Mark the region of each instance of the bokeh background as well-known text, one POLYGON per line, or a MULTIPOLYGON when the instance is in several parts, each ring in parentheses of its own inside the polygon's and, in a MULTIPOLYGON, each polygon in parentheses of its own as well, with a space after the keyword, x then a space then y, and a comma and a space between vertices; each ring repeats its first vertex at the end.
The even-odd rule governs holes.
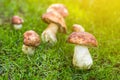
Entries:
POLYGON ((5 0, 0 0, 0 80, 54 80, 119 80, 120 78, 120 0, 58 0, 5 0), (42 21, 41 17, 43 13, 45 13, 49 5, 53 4, 54 3, 60 3, 64 4, 67 8, 69 12, 69 16, 65 18, 66 23, 68 28, 68 32, 65 36, 65 34, 58 33, 57 35, 58 39, 58 42, 54 45, 45 44, 41 42, 41 45, 38 47, 34 56, 28 56, 24 54, 21 50, 21 49, 23 42, 23 33, 28 30, 34 30, 40 35, 47 26, 47 24, 42 21), (90 70, 79 70, 72 66, 72 58, 74 51, 74 45, 72 44, 66 43, 66 40, 68 36, 72 31, 72 25, 75 23, 80 24, 84 27, 86 31, 91 33, 95 36, 98 41, 99 45, 97 48, 89 48, 94 62, 94 64, 90 70), (21 30, 17 31, 12 28, 11 22, 11 18, 13 15, 17 15, 21 16, 24 20, 23 28, 21 30))

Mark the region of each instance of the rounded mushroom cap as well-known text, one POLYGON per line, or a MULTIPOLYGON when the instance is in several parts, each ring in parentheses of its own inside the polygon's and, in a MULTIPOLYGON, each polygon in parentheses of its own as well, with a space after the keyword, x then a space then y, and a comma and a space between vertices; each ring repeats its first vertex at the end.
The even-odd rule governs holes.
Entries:
POLYGON ((69 36, 67 41, 70 43, 76 44, 79 45, 88 46, 92 46, 96 47, 98 44, 96 38, 91 34, 87 32, 74 32, 69 36))
POLYGON ((51 4, 47 10, 47 12, 51 12, 56 11, 64 17, 68 16, 68 11, 66 7, 62 4, 52 4, 52 6, 51 4))
POLYGON ((23 34, 24 38, 24 44, 28 46, 35 46, 35 47, 39 45, 40 43, 40 38, 38 34, 34 31, 32 30, 28 30, 30 31, 27 31, 23 34))
POLYGON ((58 25, 60 29, 60 31, 66 33, 67 29, 64 19, 59 13, 55 12, 50 12, 43 14, 42 18, 43 20, 44 21, 49 24, 52 23, 54 23, 58 25))
POLYGON ((24 22, 23 19, 18 16, 13 16, 12 19, 12 24, 22 24, 24 22))
POLYGON ((82 26, 78 24, 74 24, 73 27, 73 32, 84 32, 85 30, 82 26))

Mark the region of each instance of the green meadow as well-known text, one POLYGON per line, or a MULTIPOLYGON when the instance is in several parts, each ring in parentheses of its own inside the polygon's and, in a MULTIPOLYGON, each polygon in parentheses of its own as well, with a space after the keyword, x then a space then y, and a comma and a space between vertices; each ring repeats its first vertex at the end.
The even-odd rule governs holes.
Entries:
POLYGON ((120 1, 118 0, 58 0, 5 0, 0 0, 0 80, 120 80, 120 1), (46 43, 41 42, 41 44, 37 47, 34 55, 33 56, 29 56, 23 53, 21 49, 22 49, 23 41, 23 33, 28 30, 33 30, 37 32, 40 36, 43 31, 48 25, 43 20, 42 22, 41 16, 45 13, 47 8, 54 3, 60 3, 64 4, 67 8, 69 12, 69 17, 68 15, 65 19, 68 31, 67 34, 59 33, 57 33, 57 37, 58 41, 57 43, 53 45, 46 43), (76 23, 82 25, 85 29, 85 31, 90 33, 94 35, 96 38, 98 42, 98 47, 89 47, 90 52, 94 62, 90 70, 80 70, 75 68, 72 64, 72 60, 74 52, 74 44, 67 43, 66 41, 68 37, 72 32, 72 25, 76 23), (24 20, 23 26, 21 30, 14 30, 12 25, 11 24, 11 19, 13 15, 18 15, 22 17, 24 20))

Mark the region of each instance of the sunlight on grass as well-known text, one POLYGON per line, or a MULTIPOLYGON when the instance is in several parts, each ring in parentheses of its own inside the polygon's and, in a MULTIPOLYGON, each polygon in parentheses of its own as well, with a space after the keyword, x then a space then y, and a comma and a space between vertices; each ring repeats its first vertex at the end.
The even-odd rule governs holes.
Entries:
POLYGON ((55 80, 119 80, 120 78, 120 34, 119 36, 120 30, 120 0, 60 0, 62 1, 54 0, 0 0, 0 80, 17 80, 21 79, 22 80, 55 80), (66 23, 68 28, 68 32, 67 35, 59 33, 57 34, 58 42, 54 45, 46 44, 41 42, 40 46, 37 48, 34 56, 30 56, 24 55, 22 51, 21 50, 22 44, 23 46, 23 33, 28 30, 32 30, 31 29, 35 31, 40 35, 47 26, 48 24, 44 23, 41 18, 42 14, 45 13, 49 5, 53 4, 54 3, 61 3, 65 5, 67 7, 69 12, 69 16, 65 18, 66 23), (79 70, 72 66, 72 58, 74 51, 74 45, 72 44, 66 43, 66 40, 68 36, 72 31, 72 25, 75 23, 80 24, 84 27, 86 31, 94 35, 98 41, 99 45, 97 48, 90 48, 90 52, 92 56, 94 63, 91 69, 89 70, 79 70), (21 30, 17 31, 13 29, 10 20, 13 15, 18 15, 22 17, 25 21, 21 30))

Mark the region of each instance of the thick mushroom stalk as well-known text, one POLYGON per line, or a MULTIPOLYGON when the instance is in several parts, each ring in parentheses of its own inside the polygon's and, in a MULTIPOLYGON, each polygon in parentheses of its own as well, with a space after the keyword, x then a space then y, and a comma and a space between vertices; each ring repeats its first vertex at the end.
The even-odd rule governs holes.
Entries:
POLYGON ((52 23, 50 24, 49 24, 47 28, 43 31, 42 36, 42 40, 45 42, 51 42, 49 43, 57 42, 56 34, 58 30, 58 25, 57 25, 53 23, 52 23))
POLYGON ((40 39, 39 35, 35 32, 31 30, 30 31, 26 31, 24 34, 24 43, 22 47, 22 50, 25 54, 32 55, 34 54, 35 50, 36 47, 39 46, 40 43, 40 39))
POLYGON ((97 46, 97 42, 95 38, 92 34, 85 32, 73 32, 68 38, 68 42, 71 43, 76 44, 76 45, 74 49, 73 61, 73 65, 79 68, 80 69, 90 69, 90 67, 91 67, 93 63, 92 58, 89 52, 88 47, 88 46, 92 46, 96 47, 97 46))
POLYGON ((92 58, 87 47, 85 46, 76 45, 74 50, 73 61, 73 65, 79 68, 80 69, 90 69, 91 65, 92 67, 93 62, 92 58))
POLYGON ((12 19, 12 23, 15 30, 18 30, 22 28, 22 23, 24 22, 23 19, 18 16, 13 16, 12 19))
POLYGON ((13 24, 15 30, 18 30, 22 28, 22 24, 13 24))
POLYGON ((23 44, 22 49, 22 51, 26 54, 33 55, 35 51, 35 47, 29 46, 23 44))

